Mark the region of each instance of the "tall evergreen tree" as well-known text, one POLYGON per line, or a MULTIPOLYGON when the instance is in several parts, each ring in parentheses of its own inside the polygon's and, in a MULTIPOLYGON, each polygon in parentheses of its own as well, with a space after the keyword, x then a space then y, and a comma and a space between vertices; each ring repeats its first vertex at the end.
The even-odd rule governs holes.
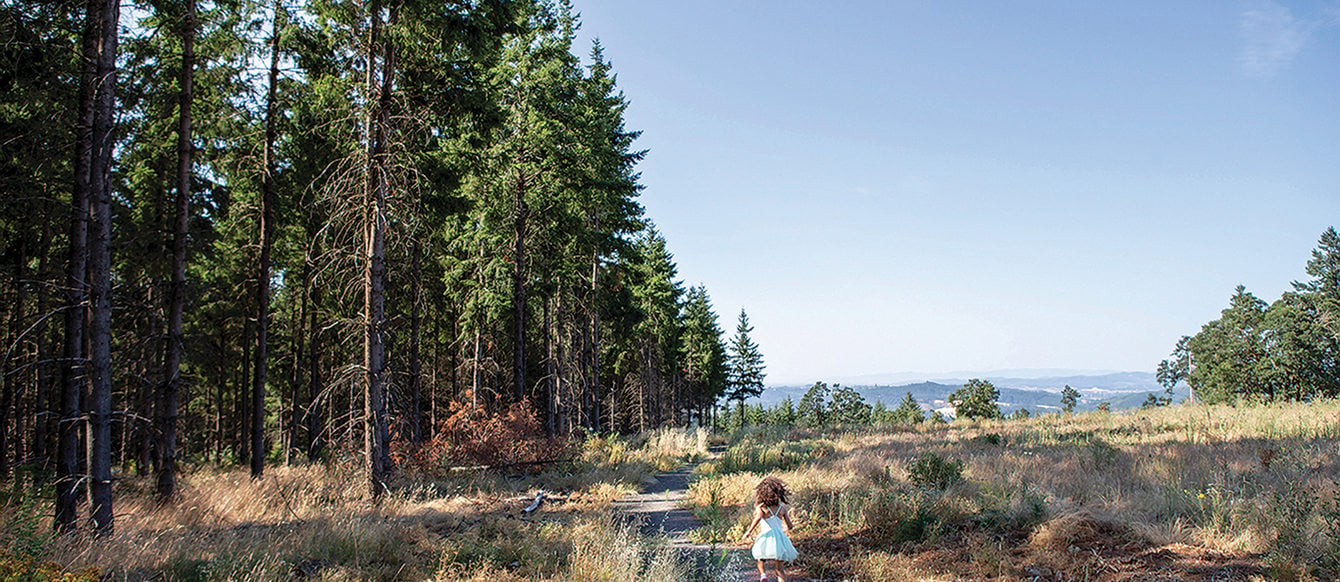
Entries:
POLYGON ((194 49, 197 23, 197 9, 195 0, 184 0, 178 33, 182 48, 178 76, 179 90, 178 103, 176 199, 176 218, 173 235, 172 274, 166 348, 167 353, 162 390, 158 404, 159 462, 157 481, 157 495, 163 499, 171 498, 176 492, 177 421, 181 383, 181 365, 184 348, 183 317, 186 301, 187 250, 191 215, 191 191, 193 171, 192 116, 195 57, 194 49))
POLYGON ((639 323, 633 328, 636 338, 638 381, 637 399, 641 406, 638 425, 640 430, 658 426, 675 415, 679 404, 675 389, 676 362, 680 351, 680 302, 683 291, 676 280, 676 267, 663 237, 653 229, 646 232, 639 241, 640 260, 633 266, 636 277, 632 292, 639 315, 639 323))
POLYGON ((71 532, 76 526, 81 476, 79 457, 81 416, 84 410, 89 356, 85 350, 87 308, 90 289, 87 278, 89 214, 94 193, 93 167, 100 139, 95 124, 98 113, 99 92, 105 72, 101 68, 102 34, 105 28, 102 21, 107 11, 103 3, 90 0, 85 3, 84 22, 81 33, 78 114, 74 127, 75 142, 73 187, 69 217, 67 266, 65 290, 64 346, 61 373, 62 386, 61 417, 58 426, 58 453, 55 516, 55 530, 71 532))
POLYGON ((765 375, 763 357, 758 346, 749 335, 753 330, 746 312, 742 307, 737 324, 736 333, 730 345, 727 399, 736 401, 741 413, 741 420, 743 425, 743 401, 748 398, 760 396, 763 390, 765 375))
POLYGON ((88 415, 89 419, 89 494, 93 527, 100 536, 113 533, 112 448, 112 370, 111 359, 112 307, 111 281, 112 219, 112 187, 108 178, 113 164, 117 74, 116 62, 118 53, 120 0, 96 0, 89 3, 90 13, 98 12, 97 86, 92 134, 93 150, 89 172, 89 223, 88 272, 89 300, 89 370, 90 381, 88 415))
POLYGON ((726 351, 719 325, 705 287, 699 286, 688 289, 682 315, 682 344, 685 377, 689 383, 693 401, 699 409, 699 418, 703 416, 704 411, 725 394, 727 372, 726 351))

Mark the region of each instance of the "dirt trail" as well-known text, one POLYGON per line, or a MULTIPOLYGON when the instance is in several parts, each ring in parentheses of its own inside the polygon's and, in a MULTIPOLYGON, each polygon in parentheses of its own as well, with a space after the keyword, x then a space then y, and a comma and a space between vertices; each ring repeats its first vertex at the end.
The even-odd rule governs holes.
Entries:
MULTIPOLYGON (((759 576, 749 551, 734 545, 714 545, 693 543, 688 537, 689 532, 704 524, 688 510, 681 507, 681 502, 686 496, 694 465, 685 465, 673 471, 656 475, 643 492, 627 496, 613 503, 617 513, 640 521, 643 534, 664 536, 667 544, 681 552, 696 564, 696 579, 717 582, 759 582, 759 576)), ((790 576, 787 582, 806 582, 805 578, 790 576)))

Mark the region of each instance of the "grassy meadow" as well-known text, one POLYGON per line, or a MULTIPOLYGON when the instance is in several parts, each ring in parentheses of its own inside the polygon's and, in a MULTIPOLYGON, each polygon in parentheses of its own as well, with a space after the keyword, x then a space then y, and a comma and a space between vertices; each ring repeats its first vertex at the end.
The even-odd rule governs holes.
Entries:
MULTIPOLYGON (((692 577, 684 561, 633 526, 611 517, 611 502, 638 489, 647 477, 701 457, 706 449, 706 431, 664 430, 637 437, 587 439, 574 462, 553 465, 534 473, 514 474, 462 471, 440 476, 402 474, 393 492, 375 505, 365 492, 365 480, 351 467, 314 465, 270 468, 263 479, 254 482, 244 468, 225 471, 195 470, 185 475, 180 502, 164 506, 154 502, 151 478, 128 478, 118 483, 116 532, 110 539, 92 540, 82 537, 52 538, 49 533, 50 500, 10 495, 3 511, 10 516, 0 534, 6 553, 0 561, 0 578, 47 563, 70 580, 98 580, 97 574, 78 576, 89 567, 99 569, 105 580, 418 580, 495 582, 549 580, 678 580, 692 577), (542 489, 554 498, 536 517, 524 516, 522 511, 542 489)), ((60 579, 32 575, 33 580, 60 579)))
POLYGON ((701 465, 688 497, 708 524, 696 534, 701 541, 736 542, 749 522, 747 503, 758 478, 771 472, 791 485, 801 569, 814 579, 881 580, 1333 580, 1340 576, 1340 510, 1337 506, 1337 483, 1340 479, 1340 402, 1259 406, 1171 406, 1116 414, 1096 413, 855 432, 762 429, 734 434, 722 456, 701 465))
POLYGON ((1031 419, 852 430, 809 430, 756 427, 725 435, 666 429, 637 437, 591 438, 582 445, 576 460, 531 473, 510 475, 463 471, 445 477, 402 473, 394 493, 375 505, 366 496, 358 473, 341 465, 276 467, 256 482, 243 470, 189 472, 179 502, 161 507, 152 499, 152 482, 130 477, 118 483, 117 534, 105 540, 49 536, 49 497, 10 492, 6 502, 0 579, 23 570, 30 580, 110 580, 554 580, 586 581, 703 579, 688 562, 610 514, 612 501, 637 489, 652 473, 699 461, 687 501, 705 524, 692 535, 700 542, 743 546, 753 487, 764 474, 776 474, 791 486, 800 561, 794 569, 813 580, 1055 580, 1334 580, 1340 573, 1340 458, 1340 402, 1256 406, 1174 406, 1113 414, 1047 415, 1031 419), (520 512, 539 489, 557 497, 535 518, 520 512))

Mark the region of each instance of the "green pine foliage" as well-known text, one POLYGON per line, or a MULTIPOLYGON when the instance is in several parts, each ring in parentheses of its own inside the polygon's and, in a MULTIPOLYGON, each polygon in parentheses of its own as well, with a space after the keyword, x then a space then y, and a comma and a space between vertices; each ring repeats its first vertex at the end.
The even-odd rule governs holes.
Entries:
POLYGON ((1158 364, 1158 380, 1169 389, 1183 381, 1190 386, 1193 399, 1210 403, 1233 402, 1245 399, 1263 401, 1307 401, 1340 396, 1340 331, 1334 323, 1340 319, 1340 234, 1332 227, 1323 232, 1305 268, 1310 280, 1293 283, 1294 289, 1272 303, 1260 299, 1239 285, 1219 318, 1205 324, 1197 334, 1179 339, 1169 358, 1158 364))
POLYGON ((890 418, 894 424, 911 425, 920 424, 926 420, 925 412, 909 390, 900 402, 898 407, 891 412, 890 418))
POLYGON ((745 310, 741 308, 735 334, 728 348, 728 369, 726 399, 742 404, 745 399, 759 396, 764 389, 765 369, 762 354, 758 346, 749 335, 754 331, 745 310))
POLYGON ((1076 390, 1067 384, 1064 387, 1061 394, 1061 403, 1063 412, 1067 414, 1073 414, 1079 401, 1080 393, 1076 390))
POLYGON ((835 385, 829 405, 829 415, 834 423, 848 425, 867 425, 871 423, 872 417, 872 408, 857 391, 849 387, 844 387, 840 385, 835 385))
POLYGON ((971 379, 961 388, 950 395, 949 400, 954 407, 956 418, 967 419, 994 419, 1003 418, 998 406, 999 392, 989 380, 971 379))
MULTIPOLYGON (((387 416, 396 447, 433 438, 433 415, 458 400, 500 411, 521 397, 553 435, 628 431, 706 420, 722 398, 758 394, 764 381, 763 358, 743 316, 742 337, 728 349, 707 289, 681 282, 669 242, 654 230, 640 203, 638 131, 624 125, 629 102, 616 82, 616 62, 599 44, 575 46, 579 17, 568 3, 539 0, 332 2, 321 0, 242 2, 199 0, 194 50, 189 227, 177 461, 183 465, 328 458, 363 450, 365 296, 374 232, 385 237, 383 287, 387 416), (269 287, 265 397, 260 412, 263 450, 252 450, 251 380, 256 377, 258 292, 269 287), (272 247, 269 275, 258 275, 263 183, 270 184, 272 247), (267 66, 273 54, 279 64, 271 101, 267 66), (375 190, 386 198, 373 212, 368 193, 375 190), (272 140, 272 163, 267 172, 264 151, 272 140)), ((67 257, 76 216, 71 207, 81 79, 81 36, 88 2, 22 3, 0 3, 0 26, 8 36, 0 55, 0 153, 6 202, 0 210, 0 293, 5 299, 6 388, 21 386, 3 406, 0 465, 51 466, 60 407, 67 257)), ((159 463, 155 429, 167 346, 182 49, 182 3, 148 2, 123 12, 113 133, 117 142, 109 173, 113 199, 112 408, 118 412, 111 463, 128 472, 150 472, 159 463)), ((767 410, 747 414, 756 422, 773 422, 767 410)))
POLYGON ((809 428, 821 428, 827 426, 830 420, 829 413, 826 403, 829 397, 830 390, 827 384, 823 382, 817 382, 807 390, 798 403, 796 415, 800 425, 809 428))

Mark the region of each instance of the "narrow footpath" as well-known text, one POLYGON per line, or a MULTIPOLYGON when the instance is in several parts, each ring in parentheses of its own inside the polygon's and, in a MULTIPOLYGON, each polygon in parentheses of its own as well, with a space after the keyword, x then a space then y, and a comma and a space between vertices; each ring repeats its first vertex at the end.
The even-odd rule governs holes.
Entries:
MULTIPOLYGON (((643 534, 663 536, 667 545, 678 550, 695 565, 695 580, 718 582, 759 582, 759 574, 749 551, 734 545, 695 544, 688 537, 689 532, 704 524, 688 510, 680 506, 686 496, 694 465, 685 465, 673 471, 656 475, 653 482, 640 493, 629 495, 615 502, 614 509, 617 513, 639 521, 643 534)), ((806 582, 803 577, 788 577, 788 582, 806 582)))

